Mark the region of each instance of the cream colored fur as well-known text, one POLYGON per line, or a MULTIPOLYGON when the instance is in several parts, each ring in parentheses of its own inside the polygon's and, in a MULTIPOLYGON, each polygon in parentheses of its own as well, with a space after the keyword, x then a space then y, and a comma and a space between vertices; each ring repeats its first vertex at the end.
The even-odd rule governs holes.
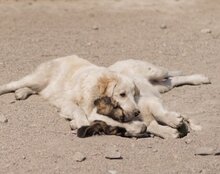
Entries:
MULTIPOLYGON (((41 64, 32 74, 28 75, 21 79, 5 85, 0 86, 0 95, 5 93, 14 92, 16 99, 25 99, 32 94, 39 94, 60 110, 60 115, 65 118, 72 120, 71 125, 76 128, 87 125, 94 120, 101 120, 112 126, 118 126, 126 128, 128 132, 134 135, 144 131, 147 125, 149 132, 153 133, 165 138, 170 137, 176 138, 180 136, 177 128, 183 124, 184 117, 176 112, 169 111, 164 108, 160 97, 160 93, 168 91, 176 86, 187 84, 200 85, 198 84, 209 83, 209 79, 202 75, 182 76, 182 72, 176 71, 170 72, 163 68, 158 67, 146 62, 137 60, 127 60, 117 62, 108 68, 97 66, 75 55, 57 59, 41 64), (94 100, 103 96, 107 96, 111 97, 120 104, 126 114, 126 121, 131 121, 127 123, 121 123, 113 120, 103 115, 97 114, 94 104, 94 100), (133 121, 136 115, 138 110, 140 110, 143 121, 133 121)), ((187 120, 193 128, 199 129, 188 118, 187 120)))

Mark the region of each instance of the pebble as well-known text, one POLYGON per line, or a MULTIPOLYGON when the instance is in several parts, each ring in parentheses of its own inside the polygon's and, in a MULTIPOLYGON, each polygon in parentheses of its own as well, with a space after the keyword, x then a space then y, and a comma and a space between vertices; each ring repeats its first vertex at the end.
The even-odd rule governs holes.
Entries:
POLYGON ((212 33, 212 30, 208 28, 204 28, 206 29, 202 29, 201 32, 202 33, 212 33))
POLYGON ((106 159, 122 159, 121 153, 120 153, 118 149, 113 148, 109 148, 111 149, 108 149, 108 151, 105 156, 106 159))
POLYGON ((73 157, 76 162, 81 162, 85 160, 86 160, 86 156, 82 153, 80 152, 76 152, 73 157))
POLYGON ((95 30, 99 30, 99 27, 97 26, 93 26, 92 29, 95 30))
POLYGON ((155 153, 159 151, 157 149, 153 149, 153 153, 154 151, 155 153))
POLYGON ((115 170, 108 170, 108 173, 111 174, 117 174, 117 171, 115 170))
POLYGON ((214 155, 216 155, 216 156, 220 155, 220 148, 219 148, 216 150, 215 151, 214 155))
POLYGON ((89 42, 85 44, 88 46, 91 46, 92 44, 93 43, 89 42))
POLYGON ((1 112, 0 115, 0 122, 3 123, 7 123, 8 121, 8 120, 1 112))
POLYGON ((167 29, 167 25, 163 24, 159 26, 161 27, 159 28, 163 29, 167 29))
POLYGON ((195 154, 195 155, 199 155, 203 156, 208 155, 212 155, 216 152, 214 152, 215 150, 213 148, 209 147, 200 147, 196 149, 195 154))
POLYGON ((187 139, 186 138, 185 143, 188 144, 192 143, 192 140, 191 139, 187 139))
POLYGON ((77 129, 73 130, 70 132, 74 135, 77 135, 77 129))
POLYGON ((199 173, 204 173, 202 174, 207 173, 205 169, 201 169, 200 171, 199 169, 199 173))
POLYGON ((10 102, 9 100, 9 104, 13 104, 17 102, 15 100, 11 100, 10 102))

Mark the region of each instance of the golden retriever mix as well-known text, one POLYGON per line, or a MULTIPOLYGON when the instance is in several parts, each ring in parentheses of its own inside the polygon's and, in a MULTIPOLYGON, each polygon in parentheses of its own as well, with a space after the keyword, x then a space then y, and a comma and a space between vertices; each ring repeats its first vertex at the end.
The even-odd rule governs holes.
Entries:
POLYGON ((187 84, 191 84, 196 85, 209 82, 208 78, 202 75, 180 76, 181 72, 170 72, 143 61, 133 60, 120 61, 116 63, 108 68, 97 66, 75 55, 53 60, 42 64, 37 68, 35 72, 17 81, 12 82, 8 84, 0 86, 0 95, 9 92, 15 92, 16 99, 25 99, 32 94, 38 94, 49 101, 53 105, 60 109, 60 115, 70 120, 74 128, 80 128, 84 126, 88 126, 92 123, 97 120, 101 121, 111 126, 125 128, 130 135, 138 135, 146 130, 146 126, 148 126, 148 131, 165 138, 170 137, 176 138, 180 136, 178 129, 183 123, 184 118, 179 113, 167 111, 163 106, 161 101, 159 92, 165 92, 176 86, 187 84), (94 102, 98 99, 106 96, 114 100, 123 112, 123 120, 115 120, 111 118, 112 113, 106 116, 97 112, 97 108, 94 102), (139 116, 144 121, 135 120, 139 116))

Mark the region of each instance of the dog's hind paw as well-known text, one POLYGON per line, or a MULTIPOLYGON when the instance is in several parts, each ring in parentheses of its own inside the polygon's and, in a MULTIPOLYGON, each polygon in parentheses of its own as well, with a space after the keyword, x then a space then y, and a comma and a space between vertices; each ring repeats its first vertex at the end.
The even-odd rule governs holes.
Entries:
POLYGON ((211 82, 209 78, 201 74, 194 74, 196 75, 192 75, 194 85, 206 84, 210 84, 211 82))

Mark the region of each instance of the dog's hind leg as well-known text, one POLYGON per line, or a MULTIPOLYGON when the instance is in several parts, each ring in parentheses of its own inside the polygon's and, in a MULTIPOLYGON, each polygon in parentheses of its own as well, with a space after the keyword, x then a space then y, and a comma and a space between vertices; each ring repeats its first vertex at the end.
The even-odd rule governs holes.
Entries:
POLYGON ((184 85, 194 85, 209 84, 211 83, 208 77, 207 77, 203 75, 197 74, 193 74, 195 75, 181 76, 176 76, 170 77, 167 79, 166 79, 159 81, 151 82, 157 89, 160 93, 163 93, 168 91, 176 87, 184 85))
MULTIPOLYGON (((34 94, 35 93, 39 92, 47 85, 50 74, 50 68, 48 63, 47 63, 40 65, 36 70, 36 71, 24 77, 19 80, 10 82, 10 83, 0 86, 0 95, 7 93, 14 92, 19 89, 22 88, 28 88, 31 90, 26 90, 27 95, 28 94, 32 93, 29 91, 32 90, 34 94)), ((16 93, 21 93, 21 91, 20 91, 16 93)), ((21 98, 23 97, 19 97, 17 98, 21 98)))
POLYGON ((32 74, 27 76, 26 76, 23 78, 17 81, 13 81, 7 84, 0 86, 0 95, 7 93, 14 92, 19 89, 22 88, 28 88, 36 92, 38 92, 42 90, 42 89, 45 85, 44 79, 43 81, 40 76, 37 75, 39 74, 32 74))
POLYGON ((171 84, 172 88, 175 87, 183 85, 194 85, 209 84, 211 83, 208 77, 205 76, 200 74, 193 74, 195 75, 181 76, 171 77, 170 80, 171 80, 171 84))

